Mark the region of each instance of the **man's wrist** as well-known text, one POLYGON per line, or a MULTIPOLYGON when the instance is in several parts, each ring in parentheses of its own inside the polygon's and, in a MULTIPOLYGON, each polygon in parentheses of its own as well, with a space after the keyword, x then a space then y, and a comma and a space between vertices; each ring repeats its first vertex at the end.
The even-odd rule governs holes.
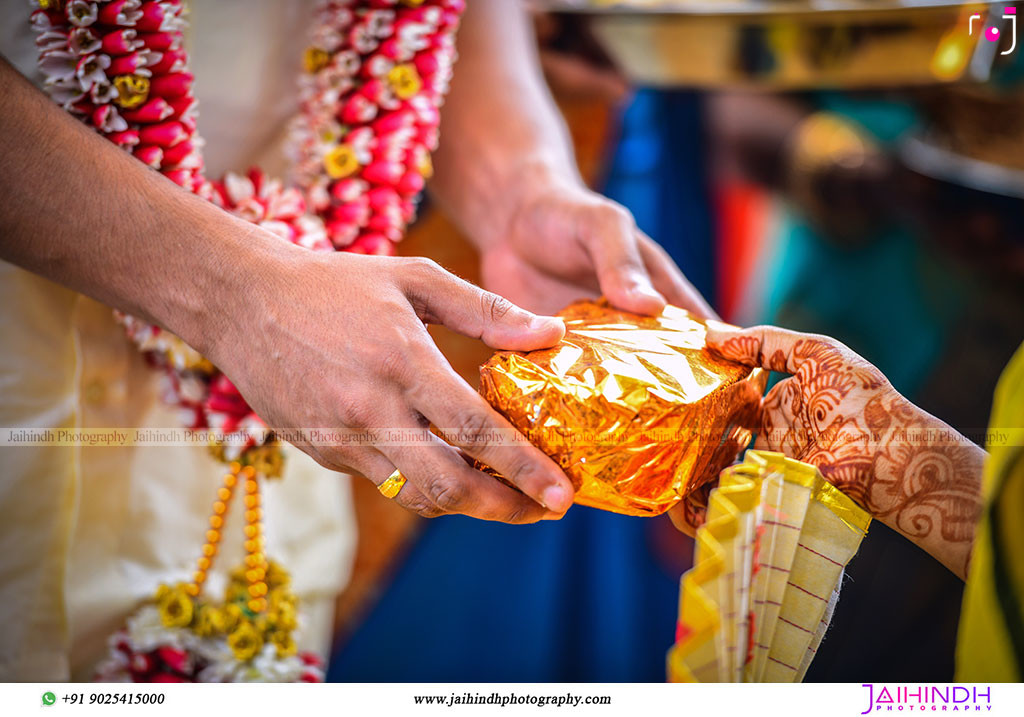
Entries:
POLYGON ((199 352, 214 360, 219 353, 219 346, 228 337, 244 334, 271 277, 282 274, 301 250, 253 224, 236 217, 193 195, 182 193, 157 220, 164 229, 158 236, 165 236, 167 242, 174 242, 166 228, 171 226, 175 236, 191 235, 192 240, 177 244, 185 252, 168 251, 167 263, 153 268, 159 275, 152 282, 162 299, 153 302, 152 319, 175 333, 199 352))
POLYGON ((473 244, 481 251, 487 251, 508 237, 517 215, 537 199, 555 195, 567 189, 581 189, 585 186, 578 172, 573 168, 544 156, 525 156, 509 163, 500 176, 480 183, 472 197, 467 196, 465 207, 459 222, 473 244))

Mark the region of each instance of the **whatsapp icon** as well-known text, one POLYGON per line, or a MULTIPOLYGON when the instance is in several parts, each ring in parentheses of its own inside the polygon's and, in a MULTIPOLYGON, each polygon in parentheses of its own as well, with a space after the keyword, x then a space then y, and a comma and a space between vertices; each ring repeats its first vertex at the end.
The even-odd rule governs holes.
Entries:
POLYGON ((48 691, 43 693, 42 698, 42 703, 47 706, 55 704, 56 700, 56 696, 51 692, 48 691))

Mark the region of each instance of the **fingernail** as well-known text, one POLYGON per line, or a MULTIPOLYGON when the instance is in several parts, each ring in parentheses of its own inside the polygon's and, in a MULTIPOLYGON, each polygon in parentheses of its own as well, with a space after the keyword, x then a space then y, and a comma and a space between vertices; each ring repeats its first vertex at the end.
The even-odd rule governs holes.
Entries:
POLYGON ((560 513, 565 512, 571 504, 571 497, 566 489, 558 485, 553 485, 546 488, 542 493, 542 505, 549 510, 560 513))
POLYGON ((650 285, 645 283, 637 283, 630 291, 636 298, 645 299, 652 299, 664 303, 665 301, 664 297, 650 285))
POLYGON ((554 325, 562 329, 563 324, 562 320, 556 317, 551 317, 535 315, 529 320, 529 328, 532 330, 539 331, 550 330, 554 325))

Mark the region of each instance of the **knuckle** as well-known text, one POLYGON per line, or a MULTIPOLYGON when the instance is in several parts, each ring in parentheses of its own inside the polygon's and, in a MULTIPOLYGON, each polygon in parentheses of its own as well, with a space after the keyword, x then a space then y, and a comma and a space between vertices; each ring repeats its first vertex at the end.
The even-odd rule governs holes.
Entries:
POLYGON ((380 350, 377 356, 377 372, 383 377, 393 382, 400 383, 405 379, 409 371, 409 362, 405 346, 387 345, 380 350))
POLYGON ((336 463, 332 456, 328 455, 316 445, 308 444, 302 447, 303 452, 310 456, 317 464, 329 470, 336 470, 336 463))
POLYGON ((371 342, 373 347, 367 362, 370 371, 391 381, 400 383, 409 377, 411 364, 415 363, 413 359, 413 355, 420 345, 422 339, 398 324, 384 327, 378 340, 371 342))
POLYGON ((524 451, 516 451, 514 457, 510 460, 506 470, 507 477, 517 485, 521 486, 533 473, 534 469, 534 465, 528 458, 528 454, 524 451))
POLYGON ((512 524, 536 523, 539 519, 527 506, 520 503, 510 508, 504 517, 504 522, 512 524))
POLYGON ((415 512, 422 517, 429 519, 440 517, 449 514, 432 504, 425 504, 424 506, 416 510, 415 512))
POLYGON ((356 466, 358 459, 351 450, 327 443, 312 442, 307 444, 302 450, 321 466, 331 471, 351 475, 360 476, 364 475, 356 466))
POLYGON ((605 201, 598 207, 597 214, 600 221, 605 224, 617 226, 625 225, 630 226, 633 224, 633 219, 629 211, 617 203, 610 201, 605 201))
POLYGON ((529 452, 517 450, 506 457, 503 462, 501 471, 507 480, 518 489, 523 491, 528 490, 538 477, 535 464, 531 462, 529 452))
POLYGON ((426 282, 430 281, 445 273, 443 268, 434 260, 424 257, 411 257, 402 260, 407 274, 414 279, 426 282))
POLYGON ((373 420, 372 402, 365 400, 362 396, 354 395, 343 395, 336 404, 336 412, 343 426, 347 427, 364 428, 370 425, 373 420))
POLYGON ((427 496, 439 510, 447 512, 458 512, 468 499, 470 492, 465 483, 453 478, 440 478, 431 482, 427 487, 427 496))
POLYGON ((399 496, 402 500, 403 507, 425 518, 434 518, 446 514, 444 510, 428 500, 425 496, 417 492, 414 498, 405 498, 400 492, 399 496))
POLYGON ((476 409, 465 410, 456 417, 454 426, 449 427, 452 433, 449 441, 460 447, 466 447, 477 446, 486 442, 490 420, 484 411, 476 409))
POLYGON ((367 307, 366 311, 379 321, 378 325, 364 329, 362 335, 347 344, 344 354, 338 356, 338 362, 351 371, 373 374, 379 363, 381 353, 388 350, 401 349, 409 342, 409 338, 401 328, 409 323, 411 313, 409 303, 387 301, 367 307))
POLYGON ((496 294, 490 292, 480 291, 481 314, 492 322, 497 322, 501 321, 511 312, 514 307, 510 301, 496 294))
POLYGON ((377 304, 373 309, 380 317, 390 321, 399 321, 410 314, 410 303, 408 298, 403 294, 397 291, 382 292, 377 304))
POLYGON ((348 452, 336 446, 326 446, 318 449, 324 460, 317 459, 317 462, 336 472, 344 473, 352 475, 362 475, 358 469, 354 468, 352 459, 348 452))

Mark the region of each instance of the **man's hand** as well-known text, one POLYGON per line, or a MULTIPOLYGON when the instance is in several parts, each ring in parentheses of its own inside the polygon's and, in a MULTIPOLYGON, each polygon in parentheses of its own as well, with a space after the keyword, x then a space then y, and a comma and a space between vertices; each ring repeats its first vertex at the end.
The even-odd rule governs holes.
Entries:
POLYGON ((370 440, 343 446, 310 439, 297 444, 324 466, 338 471, 356 471, 380 485, 397 466, 408 481, 395 500, 426 517, 459 512, 483 519, 520 523, 561 515, 572 503, 573 487, 557 465, 525 440, 509 445, 514 429, 456 374, 429 337, 425 323, 438 323, 467 336, 481 339, 494 348, 527 350, 554 345, 565 332, 560 320, 533 315, 446 272, 430 260, 289 252, 289 261, 262 277, 260 288, 238 304, 239 320, 225 325, 223 335, 207 349, 209 357, 235 382, 248 402, 271 427, 306 436, 304 429, 343 429, 368 435, 370 440), (498 470, 524 492, 519 492, 472 468, 456 448, 498 470), (440 429, 448 444, 425 430, 430 423, 440 429), (417 435, 418 445, 392 437, 417 435))
POLYGON ((658 314, 667 301, 705 317, 714 313, 662 248, 637 228, 631 214, 620 205, 573 182, 527 183, 506 199, 507 212, 496 212, 494 238, 482 244, 482 281, 486 287, 531 310, 553 313, 575 299, 604 294, 614 306, 637 313, 658 314))
POLYGON ((427 515, 456 511, 488 519, 525 522, 563 513, 573 501, 572 485, 554 463, 525 441, 508 444, 517 434, 477 393, 459 379, 430 340, 423 322, 437 322, 503 349, 532 349, 557 343, 565 329, 559 320, 534 316, 423 261, 310 252, 290 244, 180 188, 69 117, 0 59, 0 92, 8 101, 0 115, 0 187, 6 200, 0 206, 0 257, 174 332, 218 365, 271 428, 359 428, 381 445, 331 446, 309 439, 303 447, 328 468, 358 470, 379 484, 397 467, 409 478, 397 501, 427 515), (384 428, 421 430, 429 422, 451 432, 452 443, 506 475, 524 495, 469 467, 455 448, 429 438, 431 446, 411 446, 387 441, 384 428))
MULTIPOLYGON (((910 539, 963 578, 966 574, 975 528, 981 510, 980 487, 985 452, 948 426, 903 398, 877 368, 834 339, 771 327, 756 327, 744 330, 709 328, 708 346, 727 359, 792 375, 775 385, 763 399, 756 448, 776 451, 819 467, 824 477, 868 510, 875 517, 910 539)), ((678 523, 695 523, 692 501, 678 510, 678 523)))
POLYGON ((484 286, 531 310, 554 312, 573 300, 603 293, 618 308, 649 314, 660 312, 667 300, 707 317, 712 311, 662 249, 638 230, 631 215, 621 206, 587 189, 580 177, 567 130, 544 82, 530 21, 520 4, 501 0, 476 0, 468 4, 459 39, 460 56, 442 118, 443 133, 435 164, 437 171, 429 185, 430 191, 481 253, 484 286))

